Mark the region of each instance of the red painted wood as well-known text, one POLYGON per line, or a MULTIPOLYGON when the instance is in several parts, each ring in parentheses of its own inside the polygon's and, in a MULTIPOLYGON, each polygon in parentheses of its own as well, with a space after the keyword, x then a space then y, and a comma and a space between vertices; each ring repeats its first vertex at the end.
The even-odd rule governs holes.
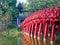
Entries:
POLYGON ((45 42, 47 37, 48 31, 48 22, 46 22, 44 32, 44 42, 45 42))
POLYGON ((51 38, 51 43, 53 43, 55 38, 55 25, 56 27, 55 22, 52 22, 52 27, 51 38))
POLYGON ((43 23, 41 21, 40 26, 40 27, 38 31, 38 37, 41 37, 42 29, 43 23))
POLYGON ((45 27, 43 31, 44 31, 44 39, 46 39, 48 34, 52 35, 51 36, 51 41, 55 42, 54 41, 55 35, 54 37, 55 33, 55 25, 58 25, 59 31, 60 34, 60 7, 51 6, 53 7, 49 8, 46 8, 42 10, 39 10, 31 14, 29 15, 31 16, 29 16, 22 22, 20 26, 22 30, 30 35, 32 35, 34 37, 35 36, 40 38, 41 36, 42 29, 44 26, 45 24, 45 27), (48 25, 52 25, 52 30, 50 31, 48 27, 48 25), (40 26, 39 25, 39 30, 38 27, 38 22, 40 26), (35 25, 35 26, 34 27, 34 25, 35 25), (31 28, 31 29, 30 30, 30 28, 31 28))

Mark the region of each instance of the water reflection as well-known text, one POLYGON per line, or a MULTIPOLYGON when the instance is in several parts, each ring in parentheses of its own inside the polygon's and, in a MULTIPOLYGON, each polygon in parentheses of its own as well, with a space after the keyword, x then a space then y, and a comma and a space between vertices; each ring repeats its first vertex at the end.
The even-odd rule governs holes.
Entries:
MULTIPOLYGON (((23 44, 24 45, 56 45, 56 44, 59 45, 60 45, 60 43, 56 43, 55 41, 55 44, 54 44, 50 44, 50 37, 47 38, 46 42, 44 42, 42 37, 43 37, 42 35, 40 39, 36 38, 38 37, 35 38, 32 36, 33 37, 23 34, 20 38, 23 44)), ((60 42, 60 41, 59 40, 59 42, 60 42)))

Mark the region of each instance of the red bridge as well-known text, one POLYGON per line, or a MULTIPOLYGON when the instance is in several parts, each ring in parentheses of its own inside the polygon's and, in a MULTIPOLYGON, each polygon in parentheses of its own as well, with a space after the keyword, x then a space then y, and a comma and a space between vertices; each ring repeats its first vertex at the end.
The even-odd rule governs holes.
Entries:
POLYGON ((44 36, 44 43, 46 41, 47 37, 47 36, 51 36, 51 40, 50 38, 51 42, 51 44, 54 42, 55 38, 55 30, 57 29, 55 29, 58 25, 58 30, 59 32, 57 33, 60 33, 60 7, 51 6, 53 7, 49 8, 45 8, 44 10, 39 10, 35 12, 26 18, 21 24, 21 29, 25 32, 23 33, 29 36, 30 34, 30 36, 38 39, 39 40, 41 36, 42 32, 44 34, 43 38, 44 36))

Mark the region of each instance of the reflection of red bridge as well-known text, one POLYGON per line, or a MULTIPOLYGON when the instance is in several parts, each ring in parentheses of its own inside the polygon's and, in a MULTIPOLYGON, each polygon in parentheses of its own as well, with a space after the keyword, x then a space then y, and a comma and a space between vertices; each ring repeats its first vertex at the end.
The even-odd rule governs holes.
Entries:
POLYGON ((60 25, 60 7, 56 7, 56 9, 53 5, 51 9, 50 8, 46 9, 46 7, 44 10, 40 10, 34 13, 29 16, 21 23, 21 27, 27 36, 28 35, 34 36, 34 38, 38 37, 36 38, 40 39, 41 35, 42 32, 44 32, 44 43, 46 40, 48 34, 48 37, 51 33, 51 45, 54 41, 55 35, 55 29, 58 25, 59 34, 60 32, 60 27, 59 29, 60 25), (51 29, 49 28, 52 27, 51 29), (44 31, 42 31, 42 30, 43 30, 44 31))
MULTIPOLYGON (((42 44, 42 40, 38 40, 26 35, 22 35, 24 36, 20 36, 22 37, 20 38, 23 44, 24 45, 41 45, 42 44)), ((46 43, 45 42, 45 44, 46 44, 46 43)))

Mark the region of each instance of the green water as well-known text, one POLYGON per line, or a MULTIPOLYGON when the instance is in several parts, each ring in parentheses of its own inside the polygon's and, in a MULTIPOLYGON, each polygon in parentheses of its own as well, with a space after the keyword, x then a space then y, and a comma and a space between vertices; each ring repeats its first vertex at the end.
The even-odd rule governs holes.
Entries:
MULTIPOLYGON (((25 35, 21 35, 23 36, 20 36, 20 40, 23 44, 22 45, 51 45, 50 42, 50 38, 49 36, 44 44, 43 40, 43 36, 42 35, 40 40, 39 40, 36 38, 25 35)), ((58 35, 60 34, 56 35, 55 40, 53 44, 54 45, 60 45, 60 35, 58 35)), ((21 45, 21 42, 20 44, 21 45)))
MULTIPOLYGON (((41 36, 40 40, 37 39, 37 38, 34 38, 35 37, 27 36, 27 35, 21 33, 19 33, 19 35, 16 35, 15 32, 14 33, 11 32, 10 34, 0 34, 0 45, 44 45, 45 44, 45 45, 50 45, 50 37, 47 38, 47 41, 45 43, 43 42, 43 36, 41 36)), ((56 33, 56 38, 55 38, 55 41, 53 45, 60 45, 60 35, 58 33, 56 33)), ((15 31, 15 30, 14 30, 15 31)), ((17 31, 16 32, 17 32, 17 31)))

